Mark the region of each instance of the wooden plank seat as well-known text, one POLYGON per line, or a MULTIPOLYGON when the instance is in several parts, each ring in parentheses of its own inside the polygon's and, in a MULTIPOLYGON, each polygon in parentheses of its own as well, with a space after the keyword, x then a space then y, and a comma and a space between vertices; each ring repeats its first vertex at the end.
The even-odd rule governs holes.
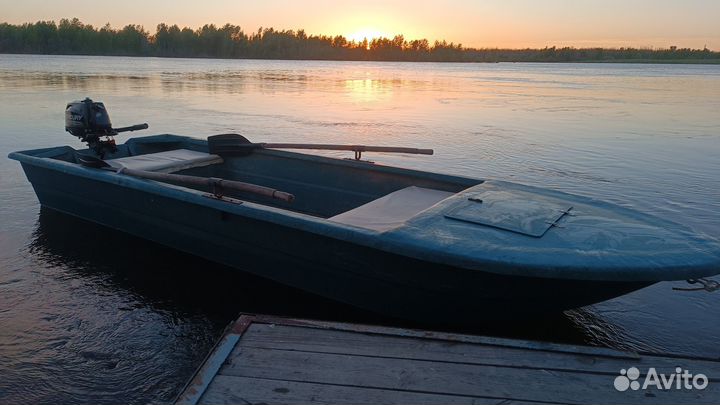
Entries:
POLYGON ((441 201, 455 194, 451 192, 412 186, 395 191, 363 205, 330 218, 333 221, 369 229, 381 232, 389 230, 401 225, 411 218, 441 201))
POLYGON ((150 171, 165 173, 170 173, 182 170, 210 165, 213 164, 222 163, 223 159, 217 155, 186 149, 177 149, 162 152, 125 157, 107 160, 105 161, 111 166, 117 169, 124 168, 137 170, 150 171))

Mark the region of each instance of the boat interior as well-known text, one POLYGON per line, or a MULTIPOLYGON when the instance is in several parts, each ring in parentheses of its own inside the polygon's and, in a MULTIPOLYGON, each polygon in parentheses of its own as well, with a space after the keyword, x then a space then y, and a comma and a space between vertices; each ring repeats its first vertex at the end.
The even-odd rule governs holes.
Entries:
MULTIPOLYGON (((160 142, 153 142, 146 138, 135 138, 118 147, 118 151, 104 160, 115 169, 122 168, 234 180, 268 187, 293 194, 296 198, 290 203, 248 193, 228 192, 227 196, 245 201, 249 201, 379 231, 391 229, 439 202, 461 191, 481 183, 481 180, 384 166, 365 161, 333 158, 276 150, 257 150, 242 156, 221 156, 209 154, 205 142, 186 138, 173 142, 171 137, 160 142)), ((70 147, 45 156, 79 164, 76 155, 87 151, 76 151, 70 147)))

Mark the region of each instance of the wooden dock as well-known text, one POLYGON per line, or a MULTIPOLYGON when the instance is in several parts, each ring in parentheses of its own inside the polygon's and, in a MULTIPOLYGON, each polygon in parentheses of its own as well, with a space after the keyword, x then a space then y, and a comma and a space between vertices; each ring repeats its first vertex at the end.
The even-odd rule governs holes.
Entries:
POLYGON ((466 404, 545 403, 560 404, 686 404, 720 404, 720 359, 623 352, 607 349, 435 332, 294 319, 255 315, 242 315, 226 332, 177 399, 176 404, 466 404), (651 367, 666 377, 676 374, 677 367, 696 375, 702 372, 709 381, 704 389, 676 389, 673 381, 671 389, 661 389, 651 386, 643 390, 642 385, 651 367), (619 391, 614 384, 621 371, 636 367, 642 374, 635 380, 641 388, 619 391))

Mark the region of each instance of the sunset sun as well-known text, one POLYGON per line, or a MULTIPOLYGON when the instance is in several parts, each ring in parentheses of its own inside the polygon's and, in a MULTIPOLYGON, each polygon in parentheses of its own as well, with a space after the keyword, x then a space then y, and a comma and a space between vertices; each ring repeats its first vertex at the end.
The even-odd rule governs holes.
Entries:
POLYGON ((350 41, 361 42, 365 39, 371 41, 376 38, 387 37, 392 36, 387 33, 373 27, 364 27, 347 35, 347 39, 350 41))

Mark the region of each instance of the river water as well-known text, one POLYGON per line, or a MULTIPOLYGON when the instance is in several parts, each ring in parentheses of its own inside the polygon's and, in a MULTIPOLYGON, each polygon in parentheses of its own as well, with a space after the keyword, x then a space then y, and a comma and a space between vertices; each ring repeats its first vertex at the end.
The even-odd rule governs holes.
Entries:
MULTIPOLYGON (((228 132, 240 132, 253 141, 375 144, 435 148, 435 156, 371 155, 378 162, 453 174, 514 181, 597 198, 673 220, 701 233, 720 236, 720 65, 367 63, 357 62, 226 60, 0 55, 0 403, 141 403, 170 401, 202 360, 227 323, 243 311, 384 324, 398 323, 312 296, 41 208, 18 163, 5 158, 10 151, 81 143, 63 130, 64 103, 88 96, 106 103, 115 126, 149 122, 147 134, 170 133, 199 137, 228 132)), ((673 291, 686 284, 665 282, 610 301, 544 319, 508 321, 465 332, 583 344, 720 357, 720 293, 673 291)))

